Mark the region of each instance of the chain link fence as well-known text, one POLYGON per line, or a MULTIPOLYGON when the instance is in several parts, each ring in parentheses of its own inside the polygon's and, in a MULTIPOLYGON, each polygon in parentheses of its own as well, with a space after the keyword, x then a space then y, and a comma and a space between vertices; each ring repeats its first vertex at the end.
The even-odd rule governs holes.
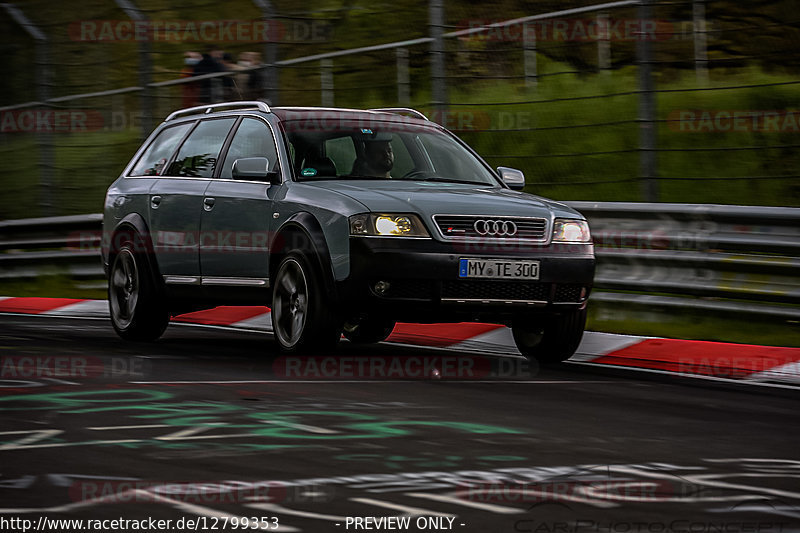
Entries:
POLYGON ((620 1, 601 4, 578 0, 480 3, 439 0, 366 4, 309 2, 301 11, 294 2, 234 0, 225 4, 178 0, 166 8, 151 0, 90 0, 78 12, 41 0, 1 5, 3 96, 0 102, 0 183, 0 219, 99 212, 107 185, 115 179, 148 132, 172 110, 210 101, 260 98, 278 105, 360 107, 413 106, 460 135, 491 164, 518 167, 526 173, 528 192, 565 200, 673 202, 800 206, 800 53, 796 46, 800 35, 793 1, 765 0, 756 7, 728 0, 620 1), (202 53, 220 56, 224 71, 194 76, 202 53))

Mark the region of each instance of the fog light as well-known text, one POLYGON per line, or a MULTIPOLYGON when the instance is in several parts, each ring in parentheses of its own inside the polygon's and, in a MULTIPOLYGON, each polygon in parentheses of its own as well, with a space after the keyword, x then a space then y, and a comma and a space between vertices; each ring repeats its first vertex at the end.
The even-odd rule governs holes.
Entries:
POLYGON ((581 289, 580 296, 580 301, 581 301, 585 300, 587 295, 587 291, 586 287, 582 287, 581 289))
POLYGON ((380 281, 374 284, 373 290, 377 295, 382 296, 388 291, 390 287, 390 283, 386 281, 380 281))

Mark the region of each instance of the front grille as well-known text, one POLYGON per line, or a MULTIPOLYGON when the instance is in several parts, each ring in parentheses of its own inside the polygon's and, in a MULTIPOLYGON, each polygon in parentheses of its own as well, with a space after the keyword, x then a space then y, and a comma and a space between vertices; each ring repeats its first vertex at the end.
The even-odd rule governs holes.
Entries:
POLYGON ((582 285, 574 284, 563 284, 561 285, 557 285, 553 301, 559 303, 579 303, 582 301, 581 294, 583 287, 582 285))
POLYGON ((482 281, 445 281, 442 287, 442 298, 449 300, 476 300, 499 301, 528 301, 547 302, 550 291, 550 284, 544 283, 514 282, 482 281))
POLYGON ((534 241, 541 242, 547 240, 547 219, 540 218, 492 216, 456 215, 436 215, 432 218, 445 239, 475 239, 505 241, 534 241), (512 223, 516 226, 516 232, 512 235, 502 235, 482 234, 475 230, 475 223, 480 221, 492 221, 512 223))

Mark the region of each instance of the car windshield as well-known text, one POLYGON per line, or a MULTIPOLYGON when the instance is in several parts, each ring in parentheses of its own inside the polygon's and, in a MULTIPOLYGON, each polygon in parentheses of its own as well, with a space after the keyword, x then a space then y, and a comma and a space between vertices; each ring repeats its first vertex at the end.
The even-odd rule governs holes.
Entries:
POLYGON ((501 186, 488 168, 457 140, 435 127, 400 121, 380 121, 370 118, 366 120, 287 120, 282 123, 295 175, 299 181, 327 179, 354 180, 406 180, 463 183, 491 187, 501 186))

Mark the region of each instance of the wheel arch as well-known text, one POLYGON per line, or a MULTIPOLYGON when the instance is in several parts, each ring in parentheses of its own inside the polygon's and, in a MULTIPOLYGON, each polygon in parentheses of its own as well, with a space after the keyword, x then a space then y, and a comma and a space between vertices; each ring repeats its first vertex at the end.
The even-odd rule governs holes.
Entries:
POLYGON ((130 213, 118 222, 111 233, 108 256, 109 273, 117 252, 125 237, 129 236, 134 245, 134 252, 138 253, 143 257, 147 264, 149 272, 155 287, 162 287, 163 283, 155 256, 154 249, 148 225, 142 216, 137 213, 130 213), (137 235, 140 240, 138 241, 134 240, 137 235))
POLYGON ((336 298, 336 286, 331 256, 321 224, 310 212, 300 212, 294 214, 286 220, 276 232, 270 245, 269 272, 270 280, 273 280, 280 262, 287 254, 301 246, 307 244, 313 257, 311 257, 315 267, 321 275, 326 295, 330 298, 336 298))

